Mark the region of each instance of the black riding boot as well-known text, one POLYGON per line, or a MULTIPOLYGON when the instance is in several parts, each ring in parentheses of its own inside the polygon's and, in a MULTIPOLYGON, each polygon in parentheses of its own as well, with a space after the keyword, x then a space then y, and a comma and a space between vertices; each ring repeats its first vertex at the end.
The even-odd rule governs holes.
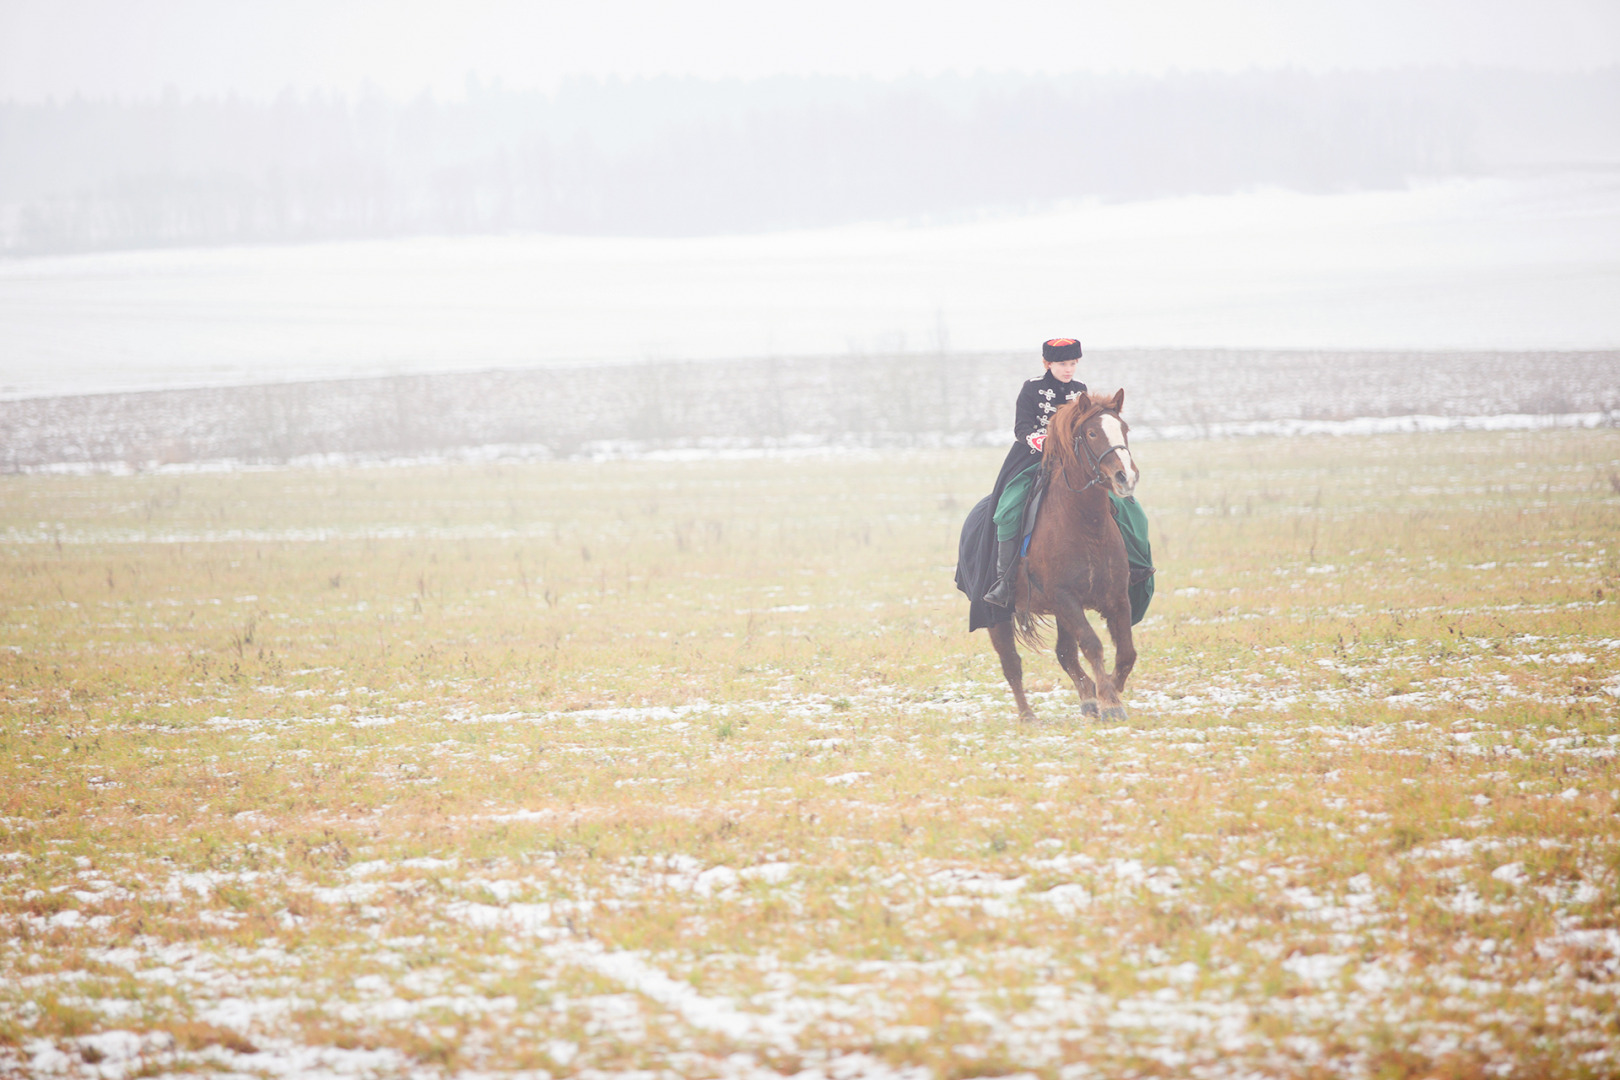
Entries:
POLYGON ((997 554, 996 583, 983 599, 987 602, 999 607, 1009 607, 1013 605, 1015 571, 1020 538, 998 541, 997 554))

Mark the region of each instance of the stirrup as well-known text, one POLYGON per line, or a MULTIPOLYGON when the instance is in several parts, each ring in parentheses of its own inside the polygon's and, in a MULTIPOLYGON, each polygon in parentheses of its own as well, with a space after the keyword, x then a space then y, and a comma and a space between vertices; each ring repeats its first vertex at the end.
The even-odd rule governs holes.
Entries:
POLYGON ((1015 583, 1017 562, 1015 559, 985 595, 984 601, 998 607, 1008 608, 1012 607, 1015 599, 1015 583))

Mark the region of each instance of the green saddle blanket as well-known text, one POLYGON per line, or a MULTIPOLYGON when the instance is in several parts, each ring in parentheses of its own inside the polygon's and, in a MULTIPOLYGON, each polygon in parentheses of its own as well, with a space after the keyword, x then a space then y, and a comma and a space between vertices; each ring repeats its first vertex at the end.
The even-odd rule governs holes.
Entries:
POLYGON ((1134 497, 1122 498, 1109 494, 1111 508, 1125 543, 1130 570, 1128 592, 1131 608, 1131 625, 1136 625, 1144 617, 1154 593, 1154 577, 1147 519, 1144 511, 1134 497))

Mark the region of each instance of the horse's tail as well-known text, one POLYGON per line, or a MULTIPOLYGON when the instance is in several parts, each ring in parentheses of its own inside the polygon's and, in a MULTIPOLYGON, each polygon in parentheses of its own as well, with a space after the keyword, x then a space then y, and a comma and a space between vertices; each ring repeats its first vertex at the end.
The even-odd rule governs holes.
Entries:
POLYGON ((1019 645, 1030 651, 1044 651, 1045 647, 1044 633, 1048 624, 1046 619, 1035 616, 1023 608, 1017 608, 1014 612, 1015 639, 1019 645))

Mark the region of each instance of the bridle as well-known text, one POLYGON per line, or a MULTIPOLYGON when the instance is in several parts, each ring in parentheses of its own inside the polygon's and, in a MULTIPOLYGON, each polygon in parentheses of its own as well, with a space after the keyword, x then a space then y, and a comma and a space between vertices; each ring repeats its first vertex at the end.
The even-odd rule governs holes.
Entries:
POLYGON ((1061 465, 1058 471, 1066 489, 1073 493, 1081 493, 1096 485, 1103 483, 1105 479, 1101 463, 1109 456, 1120 450, 1129 450, 1125 443, 1111 445, 1100 454, 1094 453, 1085 439, 1085 425, 1098 414, 1105 413, 1119 419, 1123 430, 1123 420, 1115 413, 1101 405, 1093 405, 1077 422, 1073 448, 1075 457, 1084 458, 1091 471, 1091 479, 1080 488, 1074 488, 1068 481, 1061 465))

